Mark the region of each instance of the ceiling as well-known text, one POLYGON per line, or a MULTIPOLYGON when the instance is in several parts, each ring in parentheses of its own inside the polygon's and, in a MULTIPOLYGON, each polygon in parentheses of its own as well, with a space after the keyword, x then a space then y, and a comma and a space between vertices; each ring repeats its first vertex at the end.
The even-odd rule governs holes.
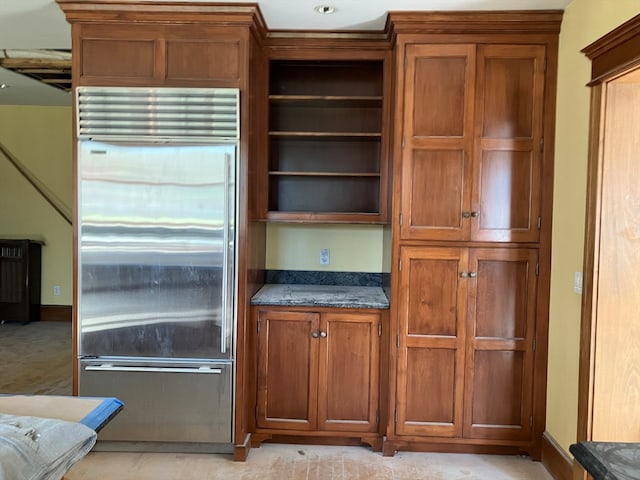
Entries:
MULTIPOLYGON (((0 88, 0 105, 69 105, 71 96, 60 83, 58 88, 51 85, 60 76, 64 83, 64 73, 56 72, 69 63, 69 54, 71 46, 70 30, 63 13, 54 0, 3 0, 0 4, 0 63, 6 66, 12 62, 11 69, 0 67, 0 87, 4 84, 7 88, 0 88), (45 77, 38 80, 15 72, 20 70, 20 59, 25 61, 22 70, 27 66, 31 68, 34 76, 45 77)), ((387 11, 517 10, 564 9, 572 0, 295 0, 230 0, 224 3, 258 3, 268 28, 274 30, 383 30, 387 11), (335 12, 331 14, 320 14, 313 9, 317 6, 335 7, 335 12)), ((202 0, 191 0, 193 4, 202 0)))

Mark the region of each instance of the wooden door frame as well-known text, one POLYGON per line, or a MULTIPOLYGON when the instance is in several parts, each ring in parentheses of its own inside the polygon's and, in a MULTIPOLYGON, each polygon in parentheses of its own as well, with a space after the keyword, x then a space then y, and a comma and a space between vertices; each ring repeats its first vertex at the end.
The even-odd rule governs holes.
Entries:
MULTIPOLYGON (((583 288, 580 341, 577 441, 590 441, 592 436, 593 382, 595 351, 595 334, 598 320, 596 314, 598 263, 602 186, 602 162, 601 143, 603 135, 602 122, 604 117, 607 83, 625 73, 640 66, 640 16, 639 14, 581 50, 592 62, 591 88, 591 103, 588 170, 583 271, 583 288)), ((575 468, 574 478, 580 478, 584 473, 575 468)))

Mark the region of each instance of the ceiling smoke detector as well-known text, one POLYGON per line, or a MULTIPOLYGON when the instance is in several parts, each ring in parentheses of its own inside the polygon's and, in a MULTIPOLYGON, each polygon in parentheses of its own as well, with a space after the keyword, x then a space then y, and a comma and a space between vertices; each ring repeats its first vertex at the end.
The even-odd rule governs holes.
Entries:
POLYGON ((318 13, 323 14, 331 14, 335 13, 336 9, 335 7, 326 5, 319 5, 315 7, 314 6, 314 10, 318 13))

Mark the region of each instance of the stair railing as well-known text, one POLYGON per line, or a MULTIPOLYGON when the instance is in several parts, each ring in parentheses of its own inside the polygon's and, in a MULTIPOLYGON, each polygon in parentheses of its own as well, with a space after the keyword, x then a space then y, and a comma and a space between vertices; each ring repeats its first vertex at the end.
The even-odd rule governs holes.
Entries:
POLYGON ((61 200, 41 181, 24 165, 0 142, 0 153, 2 153, 16 169, 36 190, 66 221, 70 226, 72 223, 72 218, 71 209, 61 200))

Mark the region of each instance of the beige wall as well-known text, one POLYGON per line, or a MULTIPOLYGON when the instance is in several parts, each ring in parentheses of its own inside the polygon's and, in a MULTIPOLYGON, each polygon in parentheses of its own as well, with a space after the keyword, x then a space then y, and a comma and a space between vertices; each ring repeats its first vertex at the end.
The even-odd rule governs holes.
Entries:
MULTIPOLYGON (((42 303, 46 305, 72 305, 72 227, 38 193, 16 170, 4 156, 0 154, 0 238, 32 238, 44 241, 42 272, 42 303), (53 285, 61 286, 61 296, 53 296, 53 285)), ((72 154, 71 107, 5 106, 0 106, 0 142, 38 179, 43 182, 70 213, 72 206, 72 154)))
POLYGON ((547 430, 566 451, 576 438, 578 389, 578 367, 581 297, 573 291, 573 274, 582 270, 584 230, 590 92, 585 85, 590 80, 590 61, 579 51, 620 24, 640 13, 640 0, 573 0, 564 13, 560 38, 556 138, 551 287, 547 417, 547 430))
POLYGON ((385 247, 385 232, 382 226, 374 225, 307 225, 270 223, 267 228, 267 251, 266 268, 276 270, 346 271, 355 272, 369 272, 373 273, 388 272, 389 253, 385 247), (330 266, 321 266, 319 262, 320 248, 330 248, 330 266))

